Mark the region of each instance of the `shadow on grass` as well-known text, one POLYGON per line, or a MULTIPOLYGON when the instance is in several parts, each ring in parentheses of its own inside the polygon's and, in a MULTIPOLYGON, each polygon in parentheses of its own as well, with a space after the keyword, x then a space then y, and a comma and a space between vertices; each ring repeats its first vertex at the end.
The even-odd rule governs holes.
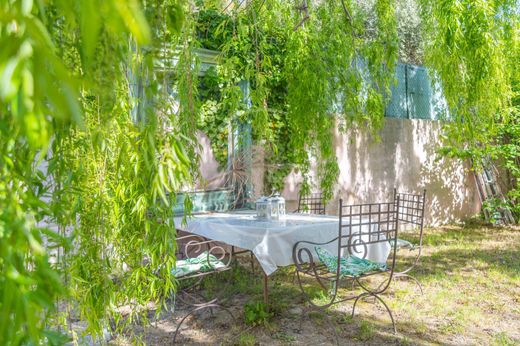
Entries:
POLYGON ((520 275, 520 249, 517 247, 506 249, 488 249, 484 250, 466 249, 453 249, 441 251, 428 255, 422 257, 420 265, 414 273, 415 278, 434 279, 440 275, 471 270, 476 269, 480 270, 485 269, 485 270, 494 269, 513 278, 518 278, 520 275))
MULTIPOLYGON (((243 334, 254 341, 250 345, 282 344, 305 345, 314 344, 335 345, 335 334, 332 328, 336 329, 340 345, 419 345, 438 344, 451 345, 445 341, 436 337, 434 333, 425 334, 417 332, 418 326, 414 323, 401 318, 394 313, 399 334, 393 334, 391 320, 380 303, 366 302, 359 302, 355 317, 350 317, 353 302, 345 302, 325 311, 311 309, 305 304, 300 290, 294 286, 287 286, 274 280, 271 286, 271 306, 273 316, 267 325, 251 326, 246 324, 241 313, 241 300, 230 301, 229 308, 234 308, 237 322, 234 326, 229 323, 207 323, 214 319, 207 311, 198 322, 193 323, 189 328, 199 328, 209 335, 218 335, 220 339, 218 343, 211 342, 205 343, 187 337, 181 339, 183 344, 203 344, 244 345, 241 341, 243 334), (290 311, 296 309, 301 309, 300 315, 293 315, 290 311), (336 309, 346 310, 344 312, 336 309), (330 325, 327 320, 331 321, 330 325)), ((257 300, 261 297, 253 294, 244 296, 247 301, 257 300)))
MULTIPOLYGON (((326 338, 326 344, 335 344, 335 335, 332 327, 336 328, 339 338, 340 345, 356 345, 409 344, 420 345, 446 343, 446 341, 438 339, 433 336, 417 332, 418 326, 412 322, 400 319, 398 315, 393 311, 399 334, 393 334, 391 320, 383 306, 379 302, 359 301, 354 318, 350 318, 353 301, 344 302, 324 311, 316 311, 308 306, 297 283, 292 283, 292 274, 286 272, 274 276, 270 285, 270 307, 274 314, 271 328, 282 334, 294 335, 294 344, 305 345, 314 341, 304 339, 307 334, 314 333, 326 338), (299 330, 294 334, 294 330, 284 322, 291 318, 303 328, 311 329, 309 331, 299 330), (302 310, 302 316, 296 319, 287 312, 296 309, 302 310), (333 327, 324 321, 327 317, 332 321, 333 327), (345 312, 337 310, 336 308, 344 309, 345 312)), ((311 277, 307 277, 303 280, 313 298, 320 299, 321 289, 311 277)), ((351 282, 345 281, 342 285, 342 293, 349 295, 355 291, 359 293, 364 292, 357 288, 351 289, 351 282)), ((391 298, 382 296, 387 303, 391 298)), ((250 299, 261 299, 257 296, 250 299)), ((266 332, 272 334, 272 329, 266 332)))
MULTIPOLYGON (((316 344, 334 344, 334 332, 320 313, 310 313, 297 283, 293 278, 293 268, 283 268, 271 277, 269 284, 270 307, 272 315, 266 324, 252 326, 246 323, 244 316, 244 304, 262 301, 262 277, 259 267, 254 275, 246 269, 248 265, 241 265, 230 271, 206 278, 202 289, 208 297, 218 295, 226 298, 226 306, 232 310, 236 320, 236 324, 225 317, 214 317, 206 311, 201 318, 190 321, 183 344, 217 344, 230 345, 285 344, 301 345, 316 344), (220 342, 205 342, 189 335, 190 330, 199 330, 199 335, 205 335, 220 342), (300 316, 295 315, 299 310, 300 316)), ((489 275, 490 270, 495 270, 511 278, 520 277, 520 231, 490 228, 484 229, 446 227, 425 234, 425 251, 419 265, 413 273, 422 282, 443 282, 445 276, 452 276, 457 280, 465 280, 467 271, 470 275, 489 275)), ((442 314, 423 318, 415 319, 399 308, 392 309, 399 334, 393 335, 390 318, 381 304, 368 301, 360 302, 353 320, 350 316, 353 301, 342 303, 324 312, 332 321, 339 334, 341 345, 402 345, 410 344, 417 345, 436 344, 453 345, 460 344, 465 339, 457 339, 454 332, 444 332, 428 321, 444 321, 447 317, 442 314)), ((309 277, 305 282, 312 296, 321 299, 322 291, 309 277)), ((156 328, 155 333, 167 340, 173 337, 171 330, 156 328)), ((396 301, 397 296, 392 288, 382 297, 387 303, 396 301)), ((172 322, 181 317, 177 315, 164 317, 172 322)), ((345 284, 344 294, 352 293, 349 285, 345 284)), ((408 240, 416 240, 413 235, 404 235, 408 240)), ((406 255, 404 264, 409 263, 412 258, 406 255)), ((448 304, 457 304, 456 300, 444 302, 448 304)), ((494 281, 493 276, 488 276, 489 281, 494 281)))
MULTIPOLYGON (((480 270, 494 269, 512 278, 517 278, 520 274, 520 229, 493 227, 484 228, 448 226, 435 230, 425 229, 423 240, 423 252, 418 266, 412 274, 417 278, 436 280, 440 276, 449 275, 475 269, 480 270)), ((411 251, 404 249, 398 253, 398 268, 405 268, 412 263, 417 250, 411 251)), ((417 244, 419 240, 417 234, 402 232, 399 237, 417 244)))
MULTIPOLYGON (((424 229, 423 238, 423 244, 427 246, 447 246, 459 243, 478 243, 484 240, 489 240, 498 234, 502 235, 511 233, 511 229, 507 228, 495 227, 490 226, 486 228, 478 228, 474 226, 443 226, 445 227, 435 229, 427 228, 424 229)), ((399 231, 399 237, 410 241, 414 243, 418 244, 419 240, 419 235, 417 230, 413 231, 399 231)))

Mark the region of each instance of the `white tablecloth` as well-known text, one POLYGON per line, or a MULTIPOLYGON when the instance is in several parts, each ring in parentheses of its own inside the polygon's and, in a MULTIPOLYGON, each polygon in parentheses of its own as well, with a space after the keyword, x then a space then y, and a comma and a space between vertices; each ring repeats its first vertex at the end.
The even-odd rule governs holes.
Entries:
MULTIPOLYGON (((228 213, 217 213, 196 215, 187 221, 187 225, 181 225, 181 217, 175 219, 175 228, 244 249, 252 251, 266 274, 269 275, 276 271, 278 267, 294 264, 292 257, 293 247, 297 241, 326 242, 338 236, 338 218, 333 216, 298 214, 287 214, 284 220, 258 220, 254 211, 239 211, 228 213)), ((390 252, 390 245, 386 243, 369 245, 366 258, 378 262, 385 262, 390 252)), ((337 241, 322 247, 337 256, 337 241)), ((311 250, 315 247, 308 245, 311 250)))

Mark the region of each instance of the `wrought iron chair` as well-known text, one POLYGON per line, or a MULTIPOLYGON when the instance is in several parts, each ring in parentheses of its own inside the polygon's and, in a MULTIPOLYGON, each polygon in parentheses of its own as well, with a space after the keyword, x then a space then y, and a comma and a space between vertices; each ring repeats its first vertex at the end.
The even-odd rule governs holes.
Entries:
POLYGON ((188 312, 183 317, 177 326, 172 343, 175 343, 181 326, 187 318, 201 310, 208 309, 213 313, 213 308, 220 308, 227 312, 234 321, 234 317, 228 309, 220 304, 218 298, 207 300, 203 296, 199 291, 200 285, 204 277, 232 269, 230 264, 232 259, 231 253, 225 247, 215 242, 196 235, 187 235, 177 238, 177 266, 173 273, 177 279, 179 288, 174 297, 174 309, 178 302, 189 307, 188 312))
MULTIPOLYGON (((294 212, 297 213, 302 213, 320 215, 326 215, 326 204, 324 200, 321 192, 316 193, 312 193, 309 195, 305 195, 299 194, 298 207, 294 212)), ((296 270, 293 274, 292 281, 294 283, 296 279, 296 270)))
POLYGON ((411 251, 417 251, 414 259, 411 265, 404 269, 394 273, 394 278, 405 278, 410 279, 416 283, 422 295, 423 291, 422 286, 416 278, 408 274, 411 271, 416 267, 420 260, 422 249, 424 225, 424 215, 426 196, 426 190, 423 190, 422 194, 405 193, 399 192, 394 187, 394 203, 399 203, 398 214, 398 218, 401 234, 406 226, 412 226, 412 230, 419 230, 419 239, 417 245, 402 239, 397 239, 397 249, 408 249, 411 251))
POLYGON ((298 204, 298 209, 294 212, 301 213, 305 213, 322 215, 326 215, 326 204, 323 198, 322 193, 313 193, 306 196, 300 194, 298 204))
POLYGON ((389 288, 394 272, 396 257, 396 245, 398 226, 397 210, 399 209, 399 197, 396 202, 352 205, 344 205, 341 198, 339 205, 339 220, 338 235, 332 239, 322 242, 300 241, 293 246, 293 260, 296 266, 298 282, 301 290, 307 300, 313 308, 325 309, 333 305, 354 299, 352 310, 352 318, 357 304, 362 297, 373 297, 385 307, 391 319, 394 333, 396 329, 393 313, 380 296, 389 288), (325 304, 321 305, 315 303, 305 289, 303 280, 306 275, 314 278, 323 289, 328 290, 327 284, 331 285, 330 296, 325 304), (346 297, 338 297, 338 290, 340 285, 346 283, 348 279, 355 281, 364 292, 353 293, 346 297), (368 284, 359 280, 377 275, 385 275, 383 284, 374 289, 368 284), (325 256, 323 249, 324 245, 335 249, 335 255, 325 256), (367 256, 373 258, 378 255, 380 263, 369 260, 367 256))

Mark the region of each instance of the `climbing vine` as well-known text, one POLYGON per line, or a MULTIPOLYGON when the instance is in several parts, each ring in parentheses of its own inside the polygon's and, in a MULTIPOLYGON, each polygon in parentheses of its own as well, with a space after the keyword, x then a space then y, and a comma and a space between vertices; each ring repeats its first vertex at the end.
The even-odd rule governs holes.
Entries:
POLYGON ((517 195, 516 163, 506 158, 512 157, 511 140, 517 137, 509 133, 516 126, 518 105, 510 102, 515 98, 514 83, 518 52, 518 9, 514 1, 507 0, 495 2, 455 1, 436 2, 404 0, 396 1, 344 1, 331 1, 313 4, 302 1, 297 8, 274 1, 262 3, 251 2, 235 11, 222 12, 217 6, 206 10, 214 16, 203 14, 204 42, 213 42, 207 47, 222 51, 222 70, 228 75, 219 74, 220 86, 236 87, 236 81, 243 77, 251 82, 252 107, 250 113, 256 137, 266 149, 266 190, 282 189, 285 176, 293 169, 300 170, 306 178, 311 168, 309 157, 316 157, 319 185, 329 197, 338 172, 330 135, 333 128, 359 127, 371 130, 377 139, 377 131, 383 124, 384 105, 388 96, 397 57, 405 61, 424 63, 429 67, 436 85, 440 85, 449 105, 451 121, 445 124, 445 146, 441 153, 462 158, 471 158, 475 169, 480 170, 485 160, 506 160, 507 182, 505 189, 513 196, 517 195), (329 117, 333 113, 340 115, 336 120, 329 117))
MULTIPOLYGON (((251 108, 247 110, 253 125, 253 134, 257 141, 265 143, 267 173, 266 177, 267 189, 282 189, 285 176, 293 169, 301 171, 307 184, 311 166, 310 157, 317 157, 318 183, 329 199, 332 194, 333 186, 339 173, 330 133, 338 124, 333 114, 341 114, 341 129, 352 123, 363 123, 375 132, 382 124, 384 106, 391 82, 397 57, 396 26, 392 2, 379 1, 374 4, 375 17, 373 29, 369 35, 364 32, 365 23, 369 14, 366 8, 355 2, 348 3, 348 17, 346 17, 340 1, 325 2, 311 7, 313 15, 296 28, 302 17, 302 13, 294 11, 293 5, 273 1, 267 3, 252 3, 225 16, 215 8, 207 8, 200 13, 199 34, 207 48, 217 48, 221 53, 221 62, 217 75, 223 98, 235 94, 237 82, 242 79, 249 80, 251 88, 251 108), (207 35, 215 27, 212 37, 207 35)), ((223 119, 233 118, 241 103, 230 104, 224 109, 214 100, 207 102, 208 113, 223 119)), ((214 142, 222 138, 224 133, 219 122, 207 122, 203 125, 214 142)), ((213 145, 218 158, 226 157, 221 152, 224 148, 213 145)), ((212 73, 207 79, 216 79, 212 73)))

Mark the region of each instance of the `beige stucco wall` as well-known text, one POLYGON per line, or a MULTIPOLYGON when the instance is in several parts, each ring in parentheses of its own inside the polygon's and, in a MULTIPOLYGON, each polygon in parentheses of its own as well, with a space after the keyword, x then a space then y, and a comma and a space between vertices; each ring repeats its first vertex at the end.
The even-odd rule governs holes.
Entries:
MULTIPOLYGON (((340 173, 334 198, 327 207, 327 212, 333 214, 337 212, 339 198, 343 198, 346 203, 364 203, 391 200, 394 186, 402 191, 419 192, 427 188, 426 224, 436 225, 466 218, 478 214, 480 206, 473 176, 466 168, 463 161, 439 157, 436 152, 440 145, 441 127, 438 121, 385 118, 385 127, 380 132, 380 141, 376 143, 369 134, 353 131, 342 134, 336 132, 334 138, 340 173)), ((283 193, 290 207, 296 206, 301 178, 298 174, 291 174, 286 180, 286 185, 283 193)))
POLYGON ((201 131, 197 131, 198 148, 200 173, 201 175, 196 183, 195 189, 203 189, 210 190, 224 187, 226 183, 225 167, 220 167, 213 153, 211 146, 211 142, 208 136, 201 131))
MULTIPOLYGON (((386 118, 384 127, 380 130, 380 138, 378 142, 368 133, 354 130, 334 134, 334 142, 340 170, 340 174, 335 190, 334 199, 327 205, 327 213, 336 214, 340 197, 347 203, 365 203, 391 200, 394 186, 401 191, 420 192, 427 188, 426 223, 430 225, 437 225, 470 217, 478 213, 480 206, 474 179, 464 163, 459 160, 440 157, 435 151, 440 147, 441 126, 440 122, 427 120, 386 118)), ((201 170, 203 177, 213 182, 209 187, 220 187, 224 182, 217 177, 223 176, 212 155, 209 140, 205 135, 200 134, 199 141, 202 148, 201 170)), ((253 146, 253 167, 252 172, 253 198, 259 197, 263 192, 263 181, 265 169, 263 163, 264 145, 253 146)), ((300 175, 293 173, 286 178, 285 190, 281 193, 287 199, 287 210, 296 209, 301 179, 300 175)))

